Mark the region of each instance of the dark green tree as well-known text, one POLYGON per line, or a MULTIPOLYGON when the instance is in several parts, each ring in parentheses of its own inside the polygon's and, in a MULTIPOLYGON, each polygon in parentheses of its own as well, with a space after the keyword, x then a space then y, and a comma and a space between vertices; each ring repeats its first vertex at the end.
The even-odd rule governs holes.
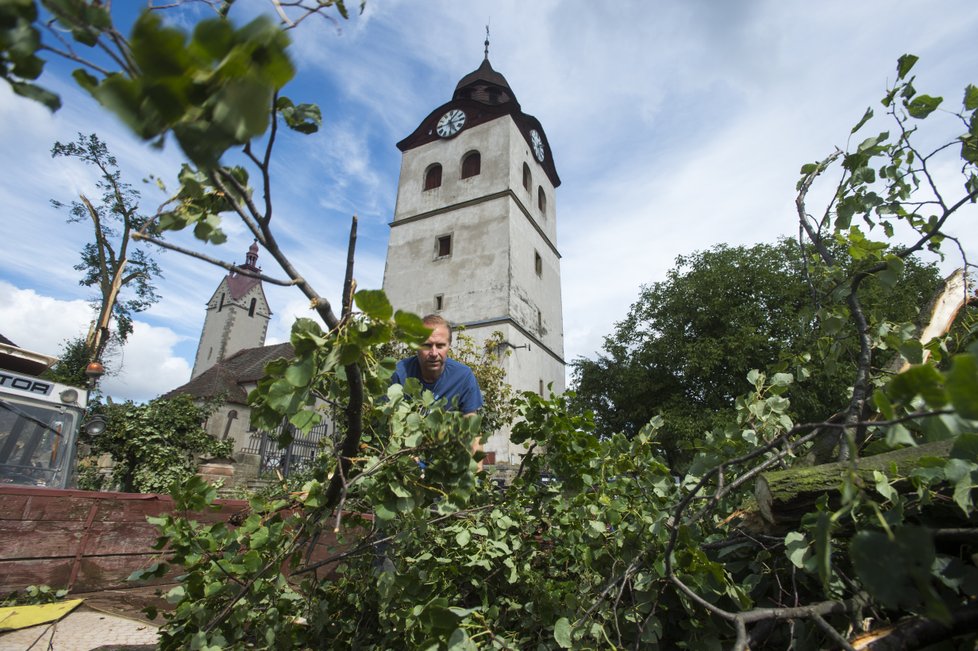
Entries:
POLYGON ((151 233, 158 232, 138 210, 139 192, 123 181, 114 156, 96 134, 85 136, 79 133, 76 142, 64 144, 56 141, 51 156, 74 158, 96 168, 99 172, 98 189, 103 193, 97 204, 83 194, 69 205, 52 199, 54 207, 69 209, 69 223, 91 221, 93 240, 83 245, 80 261, 74 268, 83 273, 80 285, 96 288, 98 292, 94 305, 97 311, 96 318, 85 340, 90 360, 100 360, 112 335, 110 324, 115 319, 115 338, 122 344, 133 331, 133 317, 159 300, 153 280, 162 274, 154 259, 131 239, 132 234, 146 228, 151 233))
MULTIPOLYGON (((783 240, 775 244, 732 247, 722 245, 678 258, 666 280, 645 287, 625 318, 616 324, 614 333, 605 338, 603 354, 594 359, 578 358, 573 365, 577 408, 593 410, 598 434, 605 436, 620 432, 632 437, 657 414, 666 422, 659 439, 673 466, 689 458, 705 432, 735 422, 734 399, 748 389, 747 375, 752 369, 782 370, 803 360, 803 356, 838 342, 837 359, 805 366, 796 379, 805 381, 804 390, 793 396, 791 416, 798 422, 817 422, 844 407, 854 365, 855 341, 820 327, 815 308, 821 291, 810 283, 806 274, 806 261, 797 242, 783 240)), ((885 322, 912 321, 941 281, 935 267, 910 260, 899 283, 888 289, 871 280, 861 288, 873 328, 885 322)))

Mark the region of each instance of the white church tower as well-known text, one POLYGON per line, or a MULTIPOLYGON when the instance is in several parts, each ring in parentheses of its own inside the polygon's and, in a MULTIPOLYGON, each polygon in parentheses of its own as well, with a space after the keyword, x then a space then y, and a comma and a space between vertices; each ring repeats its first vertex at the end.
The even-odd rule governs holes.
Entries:
MULTIPOLYGON (((419 314, 438 313, 479 342, 500 331, 511 355, 501 356, 509 383, 518 391, 563 392, 565 384, 559 250, 556 245, 556 188, 560 183, 545 132, 538 119, 523 112, 506 79, 489 65, 487 40, 486 58, 477 70, 460 79, 451 100, 430 112, 413 133, 396 145, 403 154, 383 286, 394 307, 419 314)), ((509 443, 507 431, 491 435, 484 446, 500 463, 518 463, 521 450, 509 443)))
MULTIPOLYGON (((195 378, 216 364, 243 349, 263 346, 271 313, 260 279, 231 271, 223 280, 207 304, 205 319, 191 377, 195 378)), ((253 242, 246 255, 246 263, 240 268, 257 273, 262 270, 257 266, 258 244, 253 242)))

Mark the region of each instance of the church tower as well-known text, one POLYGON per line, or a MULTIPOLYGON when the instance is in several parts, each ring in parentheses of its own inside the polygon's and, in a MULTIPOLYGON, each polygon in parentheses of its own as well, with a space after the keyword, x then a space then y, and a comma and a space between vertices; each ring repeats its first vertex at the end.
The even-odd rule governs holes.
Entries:
MULTIPOLYGON (((263 346, 271 314, 260 279, 232 271, 223 279, 207 304, 205 319, 191 377, 195 378, 219 362, 229 357, 239 350, 263 346)), ((248 250, 245 264, 240 268, 256 273, 262 270, 257 266, 258 246, 256 241, 248 250)))
MULTIPOLYGON (((523 112, 506 79, 491 67, 487 54, 478 69, 460 79, 451 100, 431 111, 412 134, 397 144, 402 158, 395 212, 392 223, 383 286, 394 307, 419 314, 438 313, 479 342, 501 331, 504 343, 499 351, 509 382, 516 391, 535 391, 549 396, 549 386, 559 394, 565 387, 559 250, 556 245, 556 189, 560 184, 545 131, 537 119, 523 112)), ((508 431, 490 435, 484 447, 501 463, 518 463, 521 450, 509 444, 508 431)))

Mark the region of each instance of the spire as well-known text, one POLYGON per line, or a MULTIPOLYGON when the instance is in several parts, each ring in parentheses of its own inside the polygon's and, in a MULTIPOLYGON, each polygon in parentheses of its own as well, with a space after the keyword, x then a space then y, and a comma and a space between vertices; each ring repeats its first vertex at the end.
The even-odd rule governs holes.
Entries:
POLYGON ((244 267, 258 271, 257 263, 258 249, 257 239, 255 240, 249 248, 246 257, 246 262, 244 267))

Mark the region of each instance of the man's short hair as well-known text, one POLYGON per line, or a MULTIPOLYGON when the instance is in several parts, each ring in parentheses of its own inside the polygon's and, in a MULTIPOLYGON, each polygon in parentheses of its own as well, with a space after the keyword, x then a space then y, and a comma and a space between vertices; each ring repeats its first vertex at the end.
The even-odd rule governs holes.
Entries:
POLYGON ((429 314, 422 318, 423 323, 425 326, 433 329, 439 326, 444 326, 447 330, 450 344, 452 340, 453 332, 451 324, 445 319, 439 315, 435 314, 429 314))

